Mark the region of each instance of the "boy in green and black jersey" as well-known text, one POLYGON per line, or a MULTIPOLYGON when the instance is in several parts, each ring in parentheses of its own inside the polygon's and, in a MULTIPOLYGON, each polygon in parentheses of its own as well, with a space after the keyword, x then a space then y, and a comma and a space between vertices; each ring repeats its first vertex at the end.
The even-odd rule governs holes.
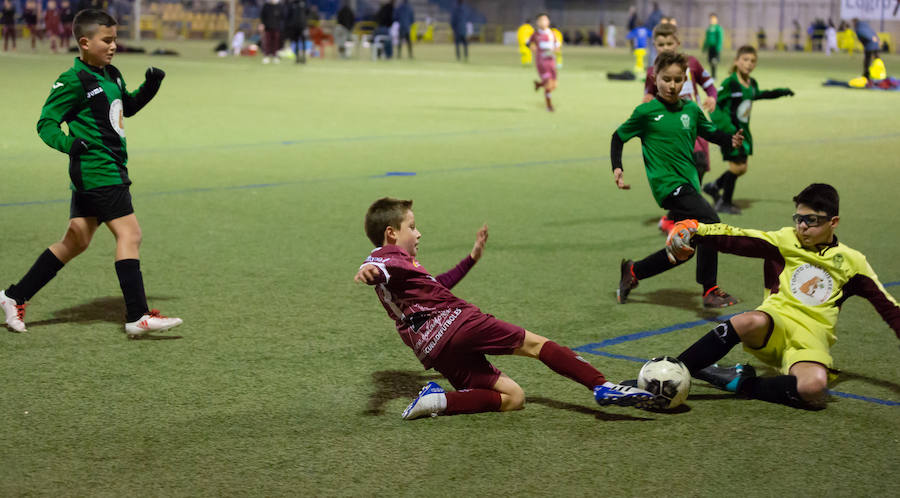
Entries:
POLYGON ((129 93, 120 72, 110 63, 116 49, 116 20, 103 11, 89 9, 77 13, 72 28, 81 52, 71 68, 62 74, 53 85, 37 125, 38 134, 46 144, 68 155, 72 195, 68 228, 62 240, 52 245, 40 255, 32 267, 19 282, 0 292, 0 305, 6 314, 6 324, 15 332, 26 332, 24 318, 26 303, 67 263, 86 249, 100 223, 106 223, 116 239, 116 271, 126 304, 125 332, 132 337, 181 325, 182 319, 166 317, 148 308, 139 264, 140 228, 131 203, 123 118, 132 116, 147 104, 156 94, 165 75, 161 69, 147 69, 145 83, 135 91, 129 93), (65 121, 69 129, 68 136, 59 128, 65 121))
MULTIPOLYGON (((629 189, 623 178, 622 153, 624 142, 636 137, 641 138, 645 170, 654 198, 659 206, 669 211, 673 221, 704 218, 705 223, 718 223, 719 219, 714 209, 705 201, 700 193, 699 175, 693 158, 694 143, 698 135, 715 144, 739 147, 744 137, 740 131, 733 135, 720 131, 705 118, 699 106, 694 102, 680 99, 680 93, 687 78, 688 59, 686 55, 663 51, 656 59, 655 66, 657 98, 637 107, 629 119, 613 133, 611 141, 611 160, 615 183, 619 189, 629 189)), ((640 281, 668 270, 683 262, 670 259, 663 248, 639 261, 623 260, 620 268, 621 277, 617 293, 617 302, 625 303, 630 292, 640 281)), ((737 303, 737 299, 723 291, 717 284, 717 252, 713 250, 698 250, 696 280, 703 288, 703 303, 705 307, 718 308, 730 306, 737 303)))

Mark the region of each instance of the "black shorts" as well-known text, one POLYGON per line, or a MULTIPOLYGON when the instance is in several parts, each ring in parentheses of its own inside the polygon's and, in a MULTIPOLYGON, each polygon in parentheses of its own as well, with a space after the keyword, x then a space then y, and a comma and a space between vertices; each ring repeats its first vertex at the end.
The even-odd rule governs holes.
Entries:
POLYGON ((690 184, 684 184, 675 189, 672 193, 665 198, 662 203, 663 208, 669 210, 668 216, 674 221, 679 221, 687 219, 695 219, 702 223, 719 223, 720 219, 715 210, 690 184))
POLYGON ((744 164, 748 162, 747 148, 743 146, 739 149, 735 149, 729 144, 724 146, 720 146, 721 153, 724 161, 737 163, 738 164, 744 164))
POLYGON ((70 218, 92 217, 97 219, 99 224, 135 213, 128 185, 114 185, 112 186, 105 186, 83 191, 76 191, 72 193, 70 208, 70 218))

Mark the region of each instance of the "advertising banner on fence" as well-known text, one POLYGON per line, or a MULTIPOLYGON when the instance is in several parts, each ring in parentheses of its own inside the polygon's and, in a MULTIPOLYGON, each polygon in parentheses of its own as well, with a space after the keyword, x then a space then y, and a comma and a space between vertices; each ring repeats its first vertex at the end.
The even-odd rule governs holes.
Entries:
POLYGON ((900 0, 841 0, 841 19, 850 19, 855 18, 872 21, 878 20, 891 21, 900 21, 900 0))

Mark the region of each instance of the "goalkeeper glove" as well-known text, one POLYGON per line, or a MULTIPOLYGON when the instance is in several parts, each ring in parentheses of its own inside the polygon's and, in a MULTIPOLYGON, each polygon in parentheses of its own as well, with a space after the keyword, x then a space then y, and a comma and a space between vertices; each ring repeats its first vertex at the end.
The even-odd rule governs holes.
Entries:
POLYGON ((666 251, 669 261, 674 264, 687 259, 693 254, 694 250, 690 244, 692 236, 697 230, 698 224, 696 220, 689 219, 676 222, 668 235, 666 242, 666 251))

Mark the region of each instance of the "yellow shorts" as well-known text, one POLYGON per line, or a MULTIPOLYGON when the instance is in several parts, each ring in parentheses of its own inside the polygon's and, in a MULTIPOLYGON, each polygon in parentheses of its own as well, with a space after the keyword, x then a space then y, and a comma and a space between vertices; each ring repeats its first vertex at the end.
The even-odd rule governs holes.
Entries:
POLYGON ((763 305, 756 309, 765 313, 773 320, 773 329, 765 345, 758 349, 751 348, 745 345, 744 350, 770 366, 777 368, 783 374, 788 374, 791 366, 799 362, 813 362, 822 364, 831 371, 833 367, 833 359, 831 355, 826 331, 821 329, 821 325, 800 320, 792 317, 774 308, 763 305))

